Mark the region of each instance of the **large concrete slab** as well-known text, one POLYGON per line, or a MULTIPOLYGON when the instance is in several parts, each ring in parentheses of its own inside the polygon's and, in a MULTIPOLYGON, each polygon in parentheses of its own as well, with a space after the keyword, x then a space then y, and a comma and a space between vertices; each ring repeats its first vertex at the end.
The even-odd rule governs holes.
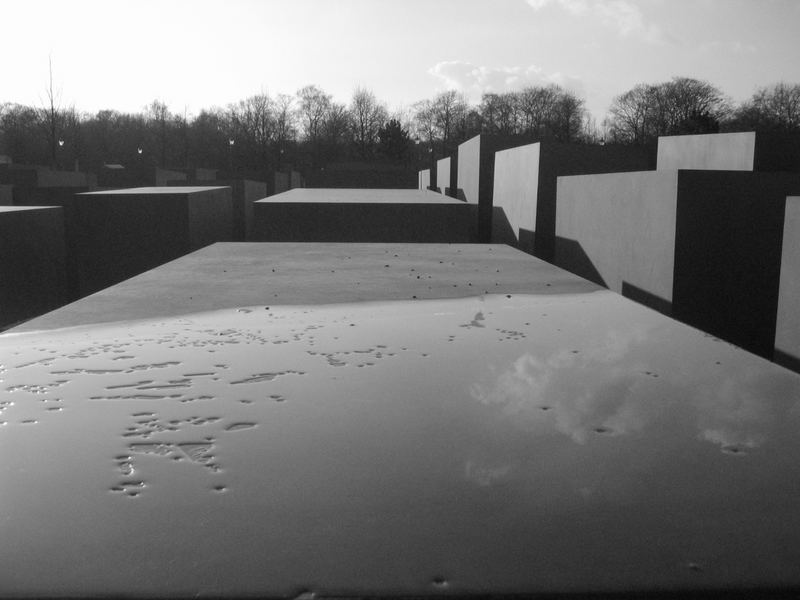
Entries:
POLYGON ((800 174, 721 171, 663 171, 559 177, 555 263, 561 266, 710 333, 771 359, 773 355, 785 197, 800 189, 800 174))
POLYGON ((441 194, 446 195, 450 195, 449 192, 451 185, 451 165, 452 161, 450 157, 438 159, 436 172, 437 180, 435 184, 441 194))
POLYGON ((290 181, 289 174, 281 172, 274 172, 274 193, 279 194, 288 191, 290 188, 290 181))
POLYGON ((382 242, 455 243, 475 241, 475 208, 458 201, 432 192, 409 189, 318 189, 304 188, 269 197, 254 204, 254 221, 253 240, 269 242, 345 242, 378 243, 382 242))
POLYGON ((231 188, 232 192, 234 228, 232 241, 247 241, 252 238, 253 224, 253 202, 268 197, 267 185, 265 182, 243 179, 217 180, 212 183, 200 179, 191 181, 170 181, 169 186, 226 186, 231 188))
POLYGON ((47 312, 65 303, 66 293, 64 216, 61 207, 22 207, 0 206, 0 329, 47 312))
POLYGON ((504 230, 508 228, 493 223, 493 207, 495 152, 524 144, 524 138, 517 136, 506 137, 480 134, 460 144, 457 151, 457 186, 452 196, 478 206, 478 238, 482 243, 491 241, 506 243, 512 240, 493 234, 493 227, 504 230))
POLYGON ((231 240, 233 233, 233 211, 230 187, 146 187, 79 194, 74 196, 72 213, 74 237, 74 250, 77 267, 77 288, 80 296, 95 292, 214 242, 231 240))
MULTIPOLYGON (((800 499, 796 475, 800 452, 800 377, 513 249, 494 246, 408 246, 218 244, 152 271, 163 272, 150 290, 140 287, 137 301, 155 318, 0 337, 3 362, 0 471, 4 517, 0 522, 0 595, 11 597, 488 597, 574 594, 578 597, 758 597, 795 596, 800 586, 800 499), (238 303, 210 313, 190 313, 198 296, 238 303), (503 277, 504 294, 472 295, 474 281, 490 282, 503 277), (172 319, 159 314, 166 299, 183 306, 172 319), (432 292, 445 298, 415 299, 407 294, 432 292), (296 305, 276 301, 284 292, 296 305)), ((135 279, 80 301, 89 305, 135 279)))
POLYGON ((188 177, 185 172, 155 167, 148 167, 136 165, 130 165, 126 167, 119 165, 109 165, 110 168, 103 168, 98 176, 98 184, 105 189, 127 189, 145 186, 163 187, 168 186, 170 181, 187 181, 188 177))
POLYGON ((629 146, 570 144, 554 142, 540 142, 516 147, 496 152, 495 159, 493 206, 502 209, 505 220, 499 223, 495 222, 493 229, 493 241, 507 240, 508 235, 502 225, 510 228, 515 245, 521 249, 549 261, 553 261, 555 244, 557 176, 646 170, 653 166, 648 147, 629 146))
POLYGON ((0 164, 0 183, 11 184, 16 186, 31 187, 85 187, 92 188, 96 187, 96 180, 94 176, 76 171, 58 171, 42 166, 34 165, 0 164))
POLYGON ((800 135, 754 132, 731 133, 671 136, 663 136, 658 138, 657 165, 658 170, 690 169, 697 170, 783 171, 800 172, 800 135))
POLYGON ((0 184, 0 206, 9 206, 14 205, 14 186, 10 184, 0 184))
POLYGON ((599 289, 596 285, 506 246, 463 244, 379 244, 219 243, 207 247, 113 286, 22 325, 16 330, 27 331, 132 319, 155 318, 262 303, 285 304, 316 304, 365 301, 445 298, 456 298, 483 293, 579 293, 599 289))
POLYGON ((420 170, 418 174, 418 190, 427 190, 431 185, 430 173, 430 169, 426 169, 424 170, 420 170))
POLYGON ((780 276, 775 343, 775 361, 800 373, 800 196, 793 196, 786 199, 782 241, 780 276))

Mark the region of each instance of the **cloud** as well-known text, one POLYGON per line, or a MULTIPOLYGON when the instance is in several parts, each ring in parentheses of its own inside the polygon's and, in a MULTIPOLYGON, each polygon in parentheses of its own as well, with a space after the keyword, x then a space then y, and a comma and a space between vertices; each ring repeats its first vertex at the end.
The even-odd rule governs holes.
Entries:
POLYGON ((756 54, 758 51, 758 47, 754 44, 735 41, 726 42, 718 41, 713 41, 702 44, 700 47, 701 52, 712 53, 721 53, 726 54, 745 55, 756 54))
POLYGON ((428 73, 438 78, 441 82, 444 89, 454 89, 462 92, 473 102, 479 101, 483 93, 491 92, 496 93, 519 90, 528 86, 539 86, 557 84, 578 95, 583 96, 583 83, 577 78, 564 75, 558 72, 548 73, 537 65, 492 67, 475 65, 468 61, 441 61, 428 70, 428 73))
POLYGON ((595 19, 604 25, 613 28, 623 37, 636 37, 650 43, 662 43, 664 39, 663 33, 658 26, 646 20, 639 6, 628 0, 527 0, 528 5, 535 10, 541 10, 551 6, 557 6, 571 15, 580 18, 590 18, 595 19))

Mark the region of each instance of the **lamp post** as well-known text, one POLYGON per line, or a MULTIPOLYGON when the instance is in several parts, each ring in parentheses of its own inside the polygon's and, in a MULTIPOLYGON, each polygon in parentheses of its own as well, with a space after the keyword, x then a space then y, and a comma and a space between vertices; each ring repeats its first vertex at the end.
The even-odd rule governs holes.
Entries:
POLYGON ((232 178, 233 176, 233 163, 232 159, 233 147, 235 143, 235 141, 233 138, 229 138, 228 142, 229 146, 229 171, 232 178))
POLYGON ((64 146, 65 142, 63 138, 59 138, 58 140, 58 144, 60 152, 59 151, 58 160, 58 167, 62 169, 62 156, 63 152, 61 150, 64 146))

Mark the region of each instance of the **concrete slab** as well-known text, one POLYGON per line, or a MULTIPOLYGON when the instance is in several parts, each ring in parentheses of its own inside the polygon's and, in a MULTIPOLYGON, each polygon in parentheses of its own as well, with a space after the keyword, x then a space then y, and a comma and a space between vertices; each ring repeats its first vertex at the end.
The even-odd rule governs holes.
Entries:
POLYGON ((365 301, 446 298, 456 298, 483 293, 580 293, 599 289, 596 285, 506 246, 463 244, 377 244, 219 243, 207 247, 113 286, 22 325, 15 331, 30 331, 123 320, 175 316, 186 313, 258 304, 316 304, 365 301))
POLYGON ((20 321, 40 315, 61 305, 66 301, 65 244, 63 209, 55 207, 22 207, 0 206, 0 328, 4 328, 20 321))
POLYGON ((775 343, 775 361, 800 373, 800 195, 786 198, 782 242, 780 276, 775 343))
POLYGON ((26 187, 85 187, 92 188, 96 187, 96 181, 94 177, 85 173, 74 171, 59 171, 36 165, 0 164, 0 183, 11 184, 26 187))
POLYGON ((280 172, 274 172, 274 194, 279 194, 289 190, 290 188, 290 183, 289 174, 280 172))
POLYGON ((630 146, 570 144, 554 142, 543 142, 515 147, 495 152, 493 207, 502 209, 504 219, 498 218, 493 227, 493 242, 507 241, 509 228, 515 246, 544 260, 553 261, 555 245, 557 176, 647 170, 654 166, 649 148, 630 146))
POLYGON ((524 138, 517 136, 505 137, 480 134, 460 144, 457 151, 457 188, 452 195, 459 199, 478 206, 478 219, 477 228, 479 241, 484 242, 490 241, 507 243, 506 239, 493 239, 493 202, 495 155, 497 151, 521 145, 525 142, 524 138))
POLYGON ((756 132, 739 132, 733 133, 672 136, 663 136, 658 138, 657 165, 658 170, 690 169, 703 170, 780 171, 800 172, 800 135, 756 132))
POLYGON ((430 169, 420 170, 418 177, 418 190, 427 190, 431 186, 430 173, 430 169))
POLYGON ((449 195, 448 192, 451 186, 450 184, 451 176, 451 165, 452 161, 450 157, 438 159, 436 172, 437 180, 434 186, 439 189, 439 193, 443 195, 449 195))
POLYGON ((211 183, 205 183, 201 180, 197 180, 182 182, 169 182, 169 186, 223 186, 230 187, 232 192, 234 228, 232 241, 247 241, 252 238, 253 222, 253 202, 267 197, 267 186, 265 182, 242 179, 234 179, 230 180, 218 180, 211 183))
POLYGON ((269 242, 342 242, 365 243, 413 242, 420 243, 462 243, 475 241, 476 208, 432 192, 409 189, 320 189, 304 188, 277 195, 254 203, 254 221, 253 240, 269 242))
POLYGON ((233 234, 233 211, 230 187, 146 187, 80 194, 74 195, 73 206, 75 259, 77 266, 77 287, 79 295, 87 295, 217 241, 229 241, 233 234))
POLYGON ((14 197, 13 193, 14 189, 14 186, 10 184, 0 184, 0 206, 9 206, 14 205, 14 197))
POLYGON ((3 505, 0 590, 5 597, 258 598, 493 597, 794 597, 800 589, 800 505, 796 474, 800 451, 800 377, 510 248, 476 246, 288 246, 274 263, 271 244, 220 244, 160 268, 163 284, 154 295, 140 293, 137 302, 158 314, 162 298, 189 306, 186 291, 249 303, 207 313, 0 336, 4 368, 0 413, 5 451, 0 459, 3 505), (544 291, 414 300, 403 294, 426 289, 424 276, 445 295, 471 281, 507 277, 508 289, 544 291), (269 302, 275 282, 270 263, 296 307, 269 302), (196 258, 220 250, 213 270, 196 258), (183 263, 184 278, 167 277, 166 271, 183 263), (364 284, 375 302, 359 302, 364 284))
POLYGON ((680 320, 770 359, 773 355, 785 197, 800 190, 800 174, 723 171, 663 171, 559 177, 555 263, 680 320))

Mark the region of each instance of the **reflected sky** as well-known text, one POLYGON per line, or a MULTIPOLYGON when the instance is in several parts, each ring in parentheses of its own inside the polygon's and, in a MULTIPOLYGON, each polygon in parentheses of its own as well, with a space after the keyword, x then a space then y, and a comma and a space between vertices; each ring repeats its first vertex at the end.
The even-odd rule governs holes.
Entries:
POLYGON ((604 291, 572 296, 488 296, 460 299, 301 307, 256 306, 169 319, 0 336, 0 594, 264 594, 293 596, 301 592, 414 594, 655 589, 696 587, 800 585, 800 558, 800 376, 604 291))

